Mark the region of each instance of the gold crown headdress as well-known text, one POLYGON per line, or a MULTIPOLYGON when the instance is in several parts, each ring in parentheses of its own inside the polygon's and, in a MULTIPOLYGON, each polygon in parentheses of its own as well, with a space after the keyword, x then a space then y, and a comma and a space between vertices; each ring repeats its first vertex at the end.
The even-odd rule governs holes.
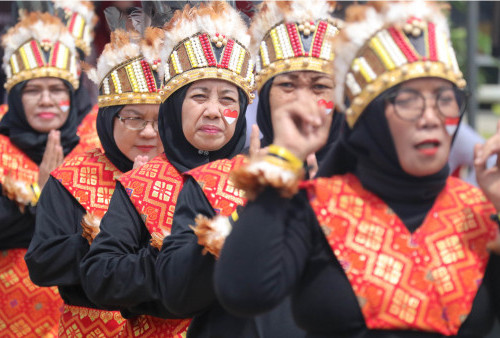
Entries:
POLYGON ((165 43, 161 53, 165 83, 164 88, 165 93, 164 100, 181 87, 198 80, 211 78, 225 80, 234 84, 243 90, 251 102, 254 96, 252 92, 254 83, 253 66, 248 48, 250 38, 247 32, 247 27, 238 11, 225 2, 219 1, 210 3, 203 3, 196 7, 187 6, 181 11, 176 11, 169 23, 164 27, 165 35, 165 43))
POLYGON ((331 46, 331 37, 335 35, 342 26, 342 21, 333 17, 329 14, 335 9, 335 2, 312 0, 314 1, 267 1, 262 3, 253 18, 250 31, 252 37, 251 48, 256 64, 256 86, 259 91, 270 78, 282 73, 294 71, 316 71, 332 75, 332 67, 331 62, 334 57, 331 46))
POLYGON ((160 67, 159 52, 162 43, 163 33, 161 29, 150 27, 145 30, 143 38, 136 32, 128 32, 118 29, 111 33, 111 42, 107 44, 98 60, 96 69, 89 69, 88 74, 89 78, 99 86, 98 107, 133 104, 161 104, 161 82, 157 71, 160 67), (152 61, 148 63, 147 59, 152 61))
POLYGON ((94 7, 91 1, 79 1, 75 0, 69 1, 53 1, 56 12, 75 39, 75 46, 79 49, 87 56, 91 53, 91 47, 94 37, 94 28, 98 20, 94 12, 94 7))
POLYGON ((56 77, 68 81, 76 90, 79 86, 79 70, 77 66, 78 58, 75 48, 73 37, 58 18, 47 13, 31 12, 24 17, 2 37, 2 47, 4 48, 3 67, 7 77, 4 87, 9 91, 13 86, 23 81, 35 78, 48 77, 56 77))
POLYGON ((384 91, 400 83, 411 79, 423 77, 436 77, 448 80, 463 89, 466 84, 457 62, 455 53, 451 44, 447 21, 438 6, 420 1, 410 2, 380 3, 355 6, 347 11, 346 25, 334 42, 335 59, 334 63, 336 82, 335 101, 341 109, 345 110, 348 124, 352 127, 368 104, 384 91), (348 100, 348 108, 344 103, 346 96, 348 100))

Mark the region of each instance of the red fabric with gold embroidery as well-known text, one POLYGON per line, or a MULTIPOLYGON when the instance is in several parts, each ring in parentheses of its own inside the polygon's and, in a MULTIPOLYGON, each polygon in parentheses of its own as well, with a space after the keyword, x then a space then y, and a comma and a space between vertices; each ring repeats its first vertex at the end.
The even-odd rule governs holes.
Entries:
MULTIPOLYGON (((38 337, 42 336, 49 337, 56 337, 58 332, 58 323, 63 303, 56 287, 38 287, 30 281, 27 267, 23 257, 28 249, 10 249, 1 253, 0 258, 0 331, 8 336, 38 337)), ((37 182, 39 168, 28 156, 10 142, 8 137, 0 134, 0 183, 4 182, 5 176, 9 175, 13 179, 28 185, 37 182)), ((91 148, 99 147, 95 124, 96 116, 89 113, 78 128, 77 134, 81 137, 79 144, 67 155, 66 159, 91 148)), ((7 111, 7 106, 2 104, 0 112, 1 116, 7 111)))
POLYGON ((449 177, 446 187, 439 195, 423 223, 414 233, 410 233, 394 212, 378 197, 363 188, 358 179, 353 174, 323 179, 318 179, 307 184, 310 201, 332 250, 344 269, 358 300, 368 328, 373 329, 418 330, 436 332, 446 335, 455 335, 469 314, 475 297, 482 280, 489 257, 485 244, 494 239, 498 231, 496 224, 488 218, 495 210, 480 190, 454 178, 449 177))
POLYGON ((187 174, 191 176, 199 183, 202 190, 213 208, 218 215, 229 216, 236 210, 237 206, 246 204, 246 200, 243 196, 243 191, 236 189, 229 178, 229 174, 234 168, 239 168, 247 162, 246 156, 238 155, 231 159, 227 159, 217 160, 201 166, 187 172, 187 174))
POLYGON ((171 163, 167 159, 165 154, 161 154, 139 168, 130 171, 121 176, 119 180, 125 188, 127 193, 151 234, 155 233, 164 236, 170 234, 175 207, 178 195, 183 185, 183 177, 171 163))
MULTIPOLYGON (((182 188, 184 180, 182 176, 168 160, 165 154, 161 154, 137 169, 132 170, 122 175, 119 179, 151 235, 162 239, 170 234, 175 207, 178 195, 182 188)), ((191 319, 176 320, 159 318, 143 315, 127 321, 124 330, 124 337, 181 337, 186 332, 191 319)))
POLYGON ((119 311, 104 311, 90 308, 74 306, 64 304, 63 312, 60 318, 58 334, 60 338, 69 337, 115 337, 119 335, 123 329, 125 320, 121 315, 119 311))
POLYGON ((108 208, 110 200, 115 188, 116 180, 122 173, 108 159, 99 149, 94 149, 87 152, 76 155, 69 160, 65 161, 62 165, 52 172, 51 175, 58 180, 85 209, 89 213, 101 218, 103 217, 108 208))
MULTIPOLYGON (((121 173, 98 148, 87 152, 76 155, 52 172, 51 175, 58 180, 85 209, 90 214, 102 218, 107 210, 114 190, 117 178, 121 173)), ((63 313, 59 322, 59 333, 60 337, 91 336, 113 337, 122 331, 125 322, 119 311, 109 311, 73 306, 65 304, 63 313)))
POLYGON ((142 315, 128 320, 120 336, 122 337, 161 338, 181 338, 186 336, 186 332, 191 320, 192 319, 164 319, 151 316, 142 315))
POLYGON ((58 330, 58 319, 60 316, 62 308, 62 300, 56 287, 39 287, 33 284, 29 277, 28 269, 25 263, 24 258, 27 249, 11 249, 0 252, 0 337, 56 337, 58 330))

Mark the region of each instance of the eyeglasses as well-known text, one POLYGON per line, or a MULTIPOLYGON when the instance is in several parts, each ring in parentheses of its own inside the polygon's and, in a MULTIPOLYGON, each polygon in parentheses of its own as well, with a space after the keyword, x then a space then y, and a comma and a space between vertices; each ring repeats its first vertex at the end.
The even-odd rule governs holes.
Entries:
POLYGON ((140 118, 128 117, 123 117, 119 115, 117 115, 117 117, 125 126, 128 129, 138 131, 136 130, 141 130, 145 129, 146 125, 149 123, 153 124, 152 125, 153 130, 156 132, 158 131, 158 121, 154 121, 146 120, 140 118))
POLYGON ((43 89, 38 87, 25 87, 22 92, 23 98, 30 100, 34 100, 39 101, 45 91, 47 91, 51 100, 55 102, 62 98, 63 98, 69 95, 69 91, 66 87, 62 86, 61 87, 57 86, 58 87, 52 87, 43 89))
MULTIPOLYGON (((430 98, 425 98, 420 92, 409 88, 405 88, 397 91, 386 98, 390 103, 394 105, 395 112, 397 116, 404 120, 411 121, 415 121, 421 118, 423 115, 427 106, 426 100, 430 98)), ((433 98, 433 106, 444 118, 453 118, 460 117, 464 111, 466 106, 467 96, 465 92, 457 88, 453 87, 440 90, 433 98)))

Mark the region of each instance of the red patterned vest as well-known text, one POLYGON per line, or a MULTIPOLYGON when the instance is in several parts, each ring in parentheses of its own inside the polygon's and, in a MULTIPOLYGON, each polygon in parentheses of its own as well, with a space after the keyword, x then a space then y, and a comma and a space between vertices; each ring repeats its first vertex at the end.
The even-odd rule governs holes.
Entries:
POLYGON ((58 180, 85 209, 89 213, 101 218, 103 217, 108 208, 110 199, 114 191, 117 178, 122 174, 101 151, 100 149, 94 149, 85 153, 81 153, 72 157, 51 173, 52 176, 58 180))
POLYGON ((363 188, 358 179, 351 174, 329 178, 319 179, 306 183, 310 202, 332 250, 344 269, 358 300, 368 328, 384 330, 419 330, 439 333, 445 335, 455 335, 469 314, 478 289, 481 284, 489 257, 485 244, 494 239, 498 231, 497 225, 488 218, 495 210, 480 190, 454 178, 449 178, 444 189, 439 195, 423 223, 414 233, 410 233, 395 213, 379 198, 363 188))
MULTIPOLYGON (((63 303, 56 287, 38 287, 31 282, 24 258, 27 248, 21 248, 7 250, 0 252, 0 324, 1 332, 7 336, 39 337, 44 336, 56 336, 58 332, 58 323, 63 303)), ((29 185, 38 181, 38 166, 18 148, 10 142, 8 137, 0 134, 0 183, 3 183, 7 175, 24 185, 29 185)), ((79 144, 66 156, 66 160, 81 152, 100 145, 98 141, 95 126, 95 117, 89 114, 82 122, 77 131, 81 138, 79 144), (90 136, 95 134, 95 138, 90 136)), ((0 119, 7 111, 7 106, 3 104, 0 108, 0 119)))
POLYGON ((243 192, 235 188, 229 177, 229 173, 234 169, 246 164, 247 160, 245 156, 241 155, 237 155, 232 159, 225 159, 217 160, 188 171, 187 174, 191 176, 197 181, 212 207, 217 215, 229 216, 235 211, 237 207, 246 203, 243 192))
MULTIPOLYGON (((160 247, 164 237, 170 234, 175 207, 178 195, 182 188, 184 181, 183 177, 167 159, 165 154, 161 154, 137 169, 132 170, 122 175, 119 179, 151 235, 156 247, 160 247)), ((151 316, 143 315, 126 321, 123 336, 128 337, 182 337, 189 325, 191 319, 163 319, 151 316)))

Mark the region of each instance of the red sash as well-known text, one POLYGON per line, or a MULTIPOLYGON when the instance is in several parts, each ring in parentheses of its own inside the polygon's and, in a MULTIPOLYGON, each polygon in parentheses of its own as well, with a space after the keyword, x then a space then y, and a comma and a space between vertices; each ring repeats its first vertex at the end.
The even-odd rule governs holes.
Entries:
POLYGON ((8 110, 8 106, 7 104, 4 104, 0 105, 0 122, 1 120, 8 110))
POLYGON ((29 277, 28 269, 24 260, 27 249, 11 249, 0 252, 0 331, 2 337, 56 337, 58 330, 58 320, 61 314, 61 310, 63 302, 56 287, 39 287, 33 284, 29 277))
POLYGON ((98 106, 96 104, 91 111, 86 115, 80 124, 77 129, 77 134, 80 138, 79 144, 66 157, 66 159, 77 154, 93 149, 98 148, 102 148, 97 132, 96 127, 96 122, 98 110, 98 106))
MULTIPOLYGON (((167 159, 165 155, 161 154, 139 168, 130 171, 122 175, 119 180, 124 187, 134 206, 143 220, 153 239, 161 245, 164 237, 170 234, 175 207, 178 195, 183 185, 183 177, 167 159)), ((124 328, 123 337, 182 337, 189 325, 191 319, 163 319, 151 316, 143 315, 127 321, 124 328)))
POLYGON ((395 213, 379 198, 362 187, 355 175, 347 175, 315 180, 307 184, 310 202, 332 250, 344 269, 358 300, 368 328, 386 330, 420 330, 455 336, 469 314, 475 297, 482 280, 489 257, 485 244, 494 239, 497 233, 497 225, 488 218, 495 211, 480 190, 454 178, 448 178, 446 186, 439 195, 420 228, 411 234, 395 213))
POLYGON ((187 172, 187 174, 191 176, 197 181, 212 207, 218 215, 229 216, 236 210, 237 206, 246 204, 246 200, 243 195, 243 191, 236 189, 229 178, 229 174, 233 169, 238 168, 247 162, 246 156, 238 155, 231 159, 227 159, 217 160, 201 166, 187 172))
POLYGON ((103 217, 108 208, 110 199, 115 189, 116 179, 122 174, 101 151, 100 149, 94 149, 85 153, 81 153, 64 162, 64 163, 50 174, 58 180, 85 209, 89 213, 101 218, 103 217))

